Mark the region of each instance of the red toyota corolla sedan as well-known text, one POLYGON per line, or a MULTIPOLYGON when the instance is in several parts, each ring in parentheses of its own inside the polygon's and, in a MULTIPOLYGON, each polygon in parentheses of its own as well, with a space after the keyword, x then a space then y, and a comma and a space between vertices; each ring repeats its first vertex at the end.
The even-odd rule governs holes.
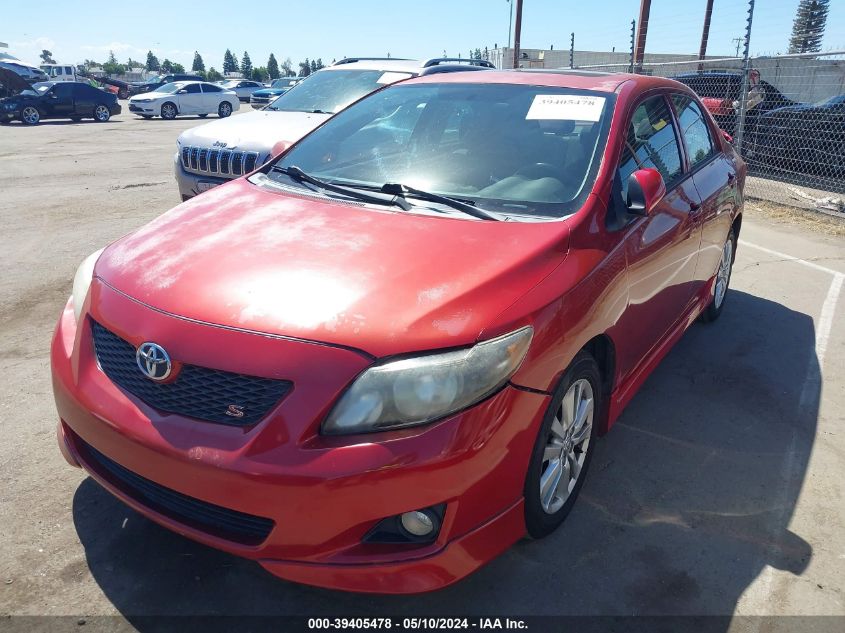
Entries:
POLYGON ((741 220, 745 167, 690 89, 669 80, 619 74, 492 71, 434 75, 385 88, 344 111, 255 172, 184 203, 83 261, 55 333, 51 355, 61 451, 108 490, 153 521, 198 541, 257 561, 272 573, 294 581, 353 591, 407 593, 440 589, 472 572, 527 534, 536 538, 552 532, 567 516, 583 484, 597 437, 606 432, 648 375, 693 321, 716 319, 724 306, 741 220))

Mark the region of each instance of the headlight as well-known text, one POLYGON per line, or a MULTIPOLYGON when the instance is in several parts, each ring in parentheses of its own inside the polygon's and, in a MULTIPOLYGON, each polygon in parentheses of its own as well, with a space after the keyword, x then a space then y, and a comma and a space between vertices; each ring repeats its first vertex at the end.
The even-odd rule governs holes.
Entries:
POLYGON ((148 103, 153 101, 154 100, 149 98, 146 98, 142 99, 134 99, 130 102, 137 103, 148 103))
POLYGON ((75 317, 78 323, 80 317, 82 308, 92 280, 94 267, 96 262, 104 249, 101 249, 85 258, 78 268, 75 275, 73 283, 72 296, 75 317))
POLYGON ((372 367, 360 375, 334 408, 322 426, 322 433, 330 435, 371 432, 425 424, 468 407, 496 391, 515 373, 526 354, 533 335, 532 327, 526 327, 500 337, 481 343, 469 349, 399 360, 372 367))

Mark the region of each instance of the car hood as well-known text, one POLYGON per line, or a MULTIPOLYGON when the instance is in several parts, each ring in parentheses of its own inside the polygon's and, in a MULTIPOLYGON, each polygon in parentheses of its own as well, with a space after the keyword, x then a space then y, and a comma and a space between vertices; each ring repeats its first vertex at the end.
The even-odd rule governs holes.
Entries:
POLYGON ((29 82, 28 82, 15 72, 5 68, 0 68, 0 85, 13 94, 16 94, 22 91, 31 89, 29 82))
POLYGON ((271 96, 280 95, 290 88, 266 88, 264 89, 260 89, 253 92, 253 95, 258 96, 271 96))
POLYGON ((491 322, 564 260, 568 248, 569 222, 544 223, 481 221, 456 217, 434 217, 313 197, 274 192, 240 178, 182 204, 107 248, 96 264, 95 276, 118 291, 153 308, 196 321, 360 349, 376 357, 423 350, 472 344, 491 322))
POLYGON ((239 149, 263 152, 269 152, 278 141, 295 142, 329 118, 332 115, 301 112, 265 110, 257 110, 236 116, 214 121, 185 131, 179 137, 179 144, 212 148, 216 142, 218 147, 225 143, 225 149, 239 149))
POLYGON ((139 99, 144 98, 153 98, 155 99, 167 97, 171 97, 174 95, 171 93, 153 91, 149 91, 151 92, 146 92, 137 94, 130 98, 130 101, 139 99))

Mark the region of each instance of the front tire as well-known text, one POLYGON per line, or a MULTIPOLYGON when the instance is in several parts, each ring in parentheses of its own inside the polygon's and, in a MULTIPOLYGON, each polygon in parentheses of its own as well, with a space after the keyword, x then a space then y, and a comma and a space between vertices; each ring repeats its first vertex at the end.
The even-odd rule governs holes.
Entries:
POLYGON ((160 114, 162 119, 167 120, 172 120, 176 118, 177 114, 177 109, 174 103, 168 102, 161 106, 160 114))
POLYGON ((232 111, 232 105, 228 102, 224 101, 219 105, 218 112, 218 116, 221 118, 225 118, 231 115, 232 111))
POLYGON ((100 122, 106 122, 110 119, 111 113, 107 106, 100 104, 95 107, 94 112, 94 117, 95 121, 100 122))
POLYGON ((736 237, 733 227, 730 228, 723 250, 722 257, 717 271, 713 297, 705 310, 701 313, 701 320, 704 322, 713 322, 720 316, 724 307, 736 252, 736 237))
POLYGON ((40 113, 36 107, 30 106, 26 106, 22 111, 20 117, 22 122, 27 125, 37 125, 40 121, 40 113))
POLYGON ((592 456, 597 424, 603 406, 602 381, 597 363, 589 353, 582 351, 573 360, 555 392, 535 442, 524 486, 525 520, 528 533, 532 538, 541 538, 551 533, 562 523, 573 507, 585 479, 592 456))

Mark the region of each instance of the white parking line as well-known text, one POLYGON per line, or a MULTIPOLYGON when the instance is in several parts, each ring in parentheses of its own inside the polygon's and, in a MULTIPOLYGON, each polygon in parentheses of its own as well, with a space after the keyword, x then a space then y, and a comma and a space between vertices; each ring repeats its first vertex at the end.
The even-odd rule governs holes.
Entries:
POLYGON ((833 278, 822 307, 816 326, 816 354, 819 368, 823 368, 823 363, 829 339, 838 300, 845 278, 845 273, 790 255, 748 242, 740 240, 741 245, 753 248, 777 257, 784 261, 794 262, 831 275, 833 278))

